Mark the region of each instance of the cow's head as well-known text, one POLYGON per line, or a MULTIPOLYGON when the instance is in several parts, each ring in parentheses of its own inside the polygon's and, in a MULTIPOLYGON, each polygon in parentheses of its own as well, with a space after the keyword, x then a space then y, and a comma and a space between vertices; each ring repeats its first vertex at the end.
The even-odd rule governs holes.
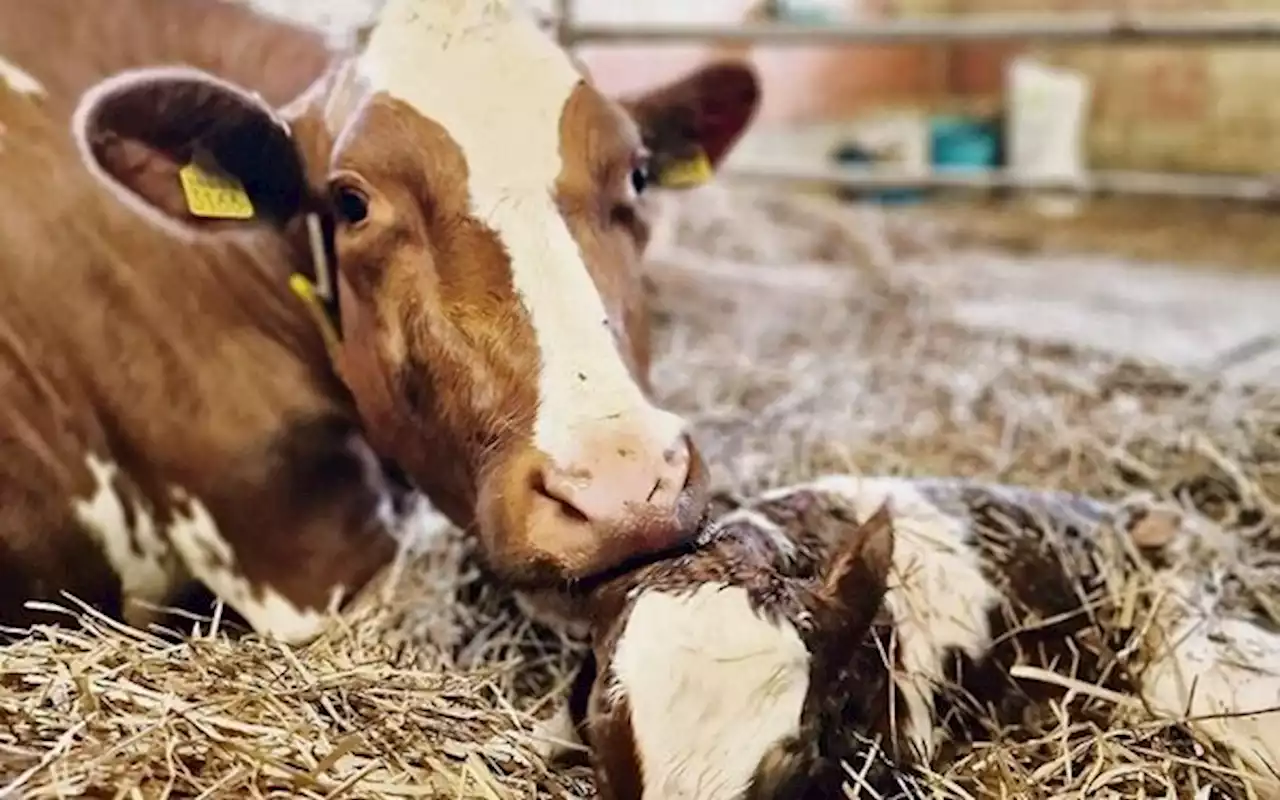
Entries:
POLYGON ((649 341, 639 268, 648 230, 636 199, 649 187, 680 182, 679 170, 701 155, 703 166, 716 167, 750 121, 758 103, 758 83, 749 67, 714 64, 647 96, 620 101, 603 97, 556 44, 508 0, 391 0, 357 49, 284 109, 270 109, 255 94, 199 72, 179 68, 137 70, 109 79, 84 96, 74 123, 89 165, 130 203, 183 232, 275 224, 297 243, 299 264, 309 264, 317 231, 333 239, 341 339, 334 357, 375 445, 395 459, 456 523, 477 525, 490 565, 514 584, 542 588, 607 570, 632 558, 678 545, 704 508, 705 469, 680 417, 656 407, 647 396, 649 341), (199 154, 241 183, 255 211, 252 220, 199 218, 190 211, 179 172, 199 154))

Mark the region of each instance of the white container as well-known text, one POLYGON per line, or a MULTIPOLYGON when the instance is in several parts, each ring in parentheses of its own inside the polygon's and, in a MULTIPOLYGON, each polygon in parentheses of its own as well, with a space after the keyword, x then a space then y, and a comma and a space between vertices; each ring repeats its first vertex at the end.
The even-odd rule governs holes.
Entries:
MULTIPOLYGON (((1019 174, 1054 179, 1072 180, 1085 176, 1084 136, 1092 90, 1087 79, 1081 72, 1050 66, 1029 57, 1020 57, 1013 60, 1007 76, 1008 109, 1006 126, 1007 166, 1019 174)), ((1066 216, 1076 213, 1080 201, 1079 197, 1042 194, 1033 199, 1034 206, 1043 213, 1055 216, 1066 216)))

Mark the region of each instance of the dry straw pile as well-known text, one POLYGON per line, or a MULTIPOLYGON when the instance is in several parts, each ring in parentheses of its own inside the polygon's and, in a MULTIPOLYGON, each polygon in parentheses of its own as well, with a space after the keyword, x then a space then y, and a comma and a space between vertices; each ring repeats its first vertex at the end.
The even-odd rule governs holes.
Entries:
MULTIPOLYGON (((1276 503, 1280 495, 1280 394, 1073 349, 981 334, 954 323, 935 281, 955 243, 947 231, 870 210, 841 210, 812 199, 712 189, 687 198, 660 233, 652 286, 660 318, 657 385, 668 404, 695 419, 722 488, 741 492, 826 471, 957 475, 1084 491, 1112 499, 1145 488, 1195 506, 1249 540, 1252 557, 1237 570, 1248 601, 1270 614, 1280 600, 1267 552, 1277 550, 1276 503)), ((185 642, 124 629, 67 604, 84 627, 42 631, 0 653, 0 786, 12 785, 12 797, 447 797, 506 798, 591 796, 586 770, 549 769, 530 754, 529 719, 545 714, 565 684, 574 648, 522 621, 477 572, 456 533, 426 538, 399 571, 370 593, 332 636, 297 651, 251 638, 232 641, 219 621, 192 622, 199 635, 185 642)), ((1132 702, 1079 687, 1070 701, 958 756, 939 797, 1205 797, 1213 785, 1233 797, 1232 764, 1216 759, 1174 726, 1147 719, 1132 702)))

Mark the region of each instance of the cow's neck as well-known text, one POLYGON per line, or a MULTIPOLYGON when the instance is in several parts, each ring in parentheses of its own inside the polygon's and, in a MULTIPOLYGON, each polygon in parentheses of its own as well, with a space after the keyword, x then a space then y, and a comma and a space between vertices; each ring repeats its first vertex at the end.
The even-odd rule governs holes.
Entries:
MULTIPOLYGON (((175 246, 160 235, 144 255, 121 252, 85 274, 67 277, 55 292, 25 293, 30 312, 11 316, 11 334, 38 354, 55 343, 62 357, 41 373, 53 404, 67 406, 69 430, 57 435, 73 439, 103 462, 116 462, 122 469, 180 485, 196 497, 213 491, 229 470, 262 459, 289 427, 327 419, 355 419, 348 397, 328 363, 323 344, 305 310, 289 292, 279 259, 280 242, 268 239, 175 246)), ((68 249, 87 247, 90 234, 68 229, 68 249)), ((137 244, 137 227, 132 242, 123 231, 118 240, 137 244)))

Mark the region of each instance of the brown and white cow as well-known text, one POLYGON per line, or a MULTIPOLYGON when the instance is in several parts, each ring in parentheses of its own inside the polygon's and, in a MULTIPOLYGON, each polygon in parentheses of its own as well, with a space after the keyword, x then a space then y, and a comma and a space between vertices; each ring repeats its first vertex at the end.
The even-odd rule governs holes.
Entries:
POLYGON ((1142 498, 1114 506, 1076 495, 957 480, 829 476, 755 496, 718 519, 697 551, 642 567, 592 588, 586 609, 593 626, 593 651, 567 708, 546 723, 544 735, 568 744, 579 730, 592 749, 601 796, 609 800, 697 797, 701 800, 774 800, 846 796, 899 797, 931 796, 917 766, 944 767, 949 743, 1000 733, 1040 703, 1064 698, 1068 686, 1098 686, 1109 704, 1130 697, 1225 748, 1245 767, 1259 796, 1280 798, 1280 632, 1221 590, 1240 543, 1214 526, 1142 498))
POLYGON ((492 570, 532 596, 680 543, 706 508, 704 467, 681 418, 654 405, 648 395, 649 337, 639 268, 648 230, 639 194, 690 155, 717 166, 752 118, 759 99, 755 74, 741 64, 715 64, 649 95, 620 102, 604 97, 514 0, 391 0, 352 52, 330 53, 319 35, 213 0, 0 0, 0 73, 9 87, 0 106, 0 195, 14 211, 0 216, 0 396, 6 415, 0 447, 0 621, 22 622, 21 602, 71 591, 110 607, 124 597, 164 603, 192 582, 205 584, 256 627, 297 641, 313 637, 333 589, 351 592, 390 557, 388 483, 374 455, 395 462, 452 522, 474 528, 492 570), (182 187, 192 164, 238 182, 252 209, 250 219, 195 215, 182 187), (299 274, 322 286, 328 267, 336 267, 326 318, 338 333, 331 351, 288 282, 299 274))

